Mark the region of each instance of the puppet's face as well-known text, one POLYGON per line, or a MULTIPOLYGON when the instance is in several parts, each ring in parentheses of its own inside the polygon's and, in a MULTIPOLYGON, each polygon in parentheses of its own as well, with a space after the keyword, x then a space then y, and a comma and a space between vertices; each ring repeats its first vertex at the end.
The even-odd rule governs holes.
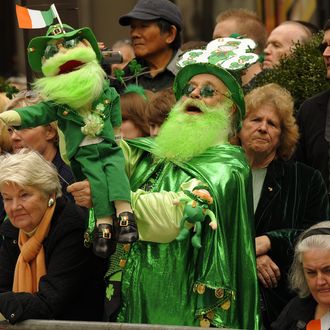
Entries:
POLYGON ((45 49, 44 55, 42 59, 42 70, 46 76, 51 76, 61 74, 69 73, 77 69, 91 60, 95 59, 94 57, 91 59, 90 56, 85 56, 84 48, 85 50, 87 48, 95 54, 89 42, 85 39, 81 39, 77 37, 78 38, 67 39, 63 39, 65 38, 50 41, 45 49), (46 74, 44 67, 52 66, 51 74, 46 74))

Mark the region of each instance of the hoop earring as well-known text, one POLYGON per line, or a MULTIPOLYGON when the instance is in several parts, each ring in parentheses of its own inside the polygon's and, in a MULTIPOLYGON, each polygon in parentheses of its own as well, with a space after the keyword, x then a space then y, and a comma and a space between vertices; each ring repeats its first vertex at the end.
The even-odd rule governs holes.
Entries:
POLYGON ((54 199, 52 198, 50 198, 48 202, 48 207, 50 207, 54 205, 54 199))

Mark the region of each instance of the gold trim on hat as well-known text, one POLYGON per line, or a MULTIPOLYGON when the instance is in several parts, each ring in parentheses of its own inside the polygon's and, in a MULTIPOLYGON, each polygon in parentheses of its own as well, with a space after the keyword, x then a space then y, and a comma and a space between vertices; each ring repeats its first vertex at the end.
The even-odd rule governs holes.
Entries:
POLYGON ((52 35, 56 35, 63 34, 64 32, 61 26, 59 25, 54 25, 53 29, 51 33, 52 35))

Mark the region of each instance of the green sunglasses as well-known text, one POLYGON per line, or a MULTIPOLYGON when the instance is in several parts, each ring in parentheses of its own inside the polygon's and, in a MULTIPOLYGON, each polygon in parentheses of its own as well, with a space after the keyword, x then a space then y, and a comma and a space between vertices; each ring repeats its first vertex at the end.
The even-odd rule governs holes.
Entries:
MULTIPOLYGON (((203 85, 200 89, 199 95, 204 98, 212 97, 217 94, 220 94, 224 96, 229 99, 230 99, 230 96, 220 92, 210 85, 203 85)), ((192 92, 198 87, 190 83, 189 83, 184 87, 183 91, 183 95, 190 97, 192 92)))
POLYGON ((67 49, 76 47, 81 40, 81 38, 75 38, 71 39, 65 39, 57 42, 57 43, 50 44, 49 43, 45 49, 44 54, 45 59, 48 59, 58 53, 61 46, 62 47, 67 48, 67 49))

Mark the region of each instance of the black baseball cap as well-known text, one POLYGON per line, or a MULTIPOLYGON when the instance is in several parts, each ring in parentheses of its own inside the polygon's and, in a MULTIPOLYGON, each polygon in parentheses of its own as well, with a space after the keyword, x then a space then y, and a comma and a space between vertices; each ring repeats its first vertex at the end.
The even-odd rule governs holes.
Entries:
POLYGON ((125 26, 130 25, 131 19, 148 20, 164 19, 177 27, 178 31, 181 31, 183 25, 181 13, 179 9, 175 4, 168 0, 139 0, 133 9, 127 14, 120 17, 119 20, 120 25, 125 26))

